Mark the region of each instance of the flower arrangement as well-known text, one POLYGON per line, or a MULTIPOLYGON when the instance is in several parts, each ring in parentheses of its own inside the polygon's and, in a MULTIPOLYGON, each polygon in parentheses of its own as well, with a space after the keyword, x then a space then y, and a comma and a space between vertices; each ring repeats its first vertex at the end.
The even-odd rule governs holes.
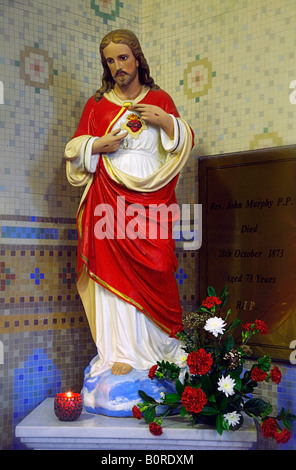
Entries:
POLYGON ((290 439, 296 415, 282 408, 276 417, 270 417, 273 410, 271 404, 259 398, 252 398, 251 394, 260 382, 272 382, 279 384, 281 380, 281 372, 277 366, 272 367, 270 357, 266 355, 257 359, 248 370, 244 366, 246 359, 253 353, 247 343, 254 334, 268 334, 268 329, 264 321, 256 319, 253 323, 243 323, 237 318, 228 324, 230 308, 223 319, 222 312, 229 296, 225 285, 219 297, 213 287, 208 287, 207 291, 208 295, 196 312, 187 315, 183 326, 171 334, 180 340, 185 354, 184 367, 180 367, 175 364, 163 361, 159 362, 150 369, 149 374, 150 379, 167 379, 175 383, 176 393, 162 394, 159 401, 147 395, 142 389, 138 393, 143 401, 133 408, 133 416, 138 419, 144 418, 152 434, 161 435, 163 431, 161 425, 167 415, 179 413, 182 418, 187 419, 194 425, 200 423, 210 422, 216 426, 217 432, 221 435, 223 431, 236 430, 243 425, 243 412, 259 422, 264 437, 273 438, 278 443, 286 443, 290 439), (241 344, 236 346, 231 331, 238 327, 242 327, 241 344), (166 411, 157 413, 159 405, 166 411))

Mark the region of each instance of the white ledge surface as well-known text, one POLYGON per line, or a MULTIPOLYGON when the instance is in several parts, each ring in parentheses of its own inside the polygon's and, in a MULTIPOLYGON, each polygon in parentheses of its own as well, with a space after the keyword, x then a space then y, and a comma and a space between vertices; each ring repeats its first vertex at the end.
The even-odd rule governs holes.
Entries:
POLYGON ((236 431, 226 431, 220 436, 214 428, 203 425, 192 427, 188 422, 183 420, 178 416, 169 417, 162 423, 163 433, 160 437, 150 434, 148 426, 143 419, 139 421, 135 418, 115 418, 89 413, 84 410, 78 420, 71 422, 60 422, 54 414, 54 398, 49 398, 44 401, 23 420, 16 427, 16 435, 29 449, 58 450, 170 450, 243 450, 250 449, 257 440, 257 432, 253 421, 250 417, 246 416, 242 427, 236 431))

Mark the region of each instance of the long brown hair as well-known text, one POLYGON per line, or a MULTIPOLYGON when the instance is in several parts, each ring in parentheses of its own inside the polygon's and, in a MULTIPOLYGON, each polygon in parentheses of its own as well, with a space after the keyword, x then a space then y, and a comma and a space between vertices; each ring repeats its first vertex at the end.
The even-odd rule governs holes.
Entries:
POLYGON ((139 64, 138 70, 140 83, 149 87, 154 90, 159 89, 158 85, 155 84, 153 79, 150 75, 150 70, 141 48, 139 41, 134 33, 125 29, 119 29, 109 32, 102 40, 100 46, 101 61, 103 66, 102 87, 96 91, 95 96, 96 101, 99 101, 102 97, 104 93, 109 91, 114 88, 115 83, 103 53, 105 47, 106 47, 112 42, 116 44, 120 43, 128 45, 139 64))

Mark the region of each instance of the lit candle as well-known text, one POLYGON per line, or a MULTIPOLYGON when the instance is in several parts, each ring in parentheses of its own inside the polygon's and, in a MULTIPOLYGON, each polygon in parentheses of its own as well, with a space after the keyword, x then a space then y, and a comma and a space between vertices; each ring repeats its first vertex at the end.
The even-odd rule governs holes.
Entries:
POLYGON ((83 402, 81 394, 77 393, 69 392, 64 393, 60 393, 56 395, 54 402, 54 411, 57 417, 61 421, 73 421, 77 419, 80 415, 82 411, 83 407, 83 402))

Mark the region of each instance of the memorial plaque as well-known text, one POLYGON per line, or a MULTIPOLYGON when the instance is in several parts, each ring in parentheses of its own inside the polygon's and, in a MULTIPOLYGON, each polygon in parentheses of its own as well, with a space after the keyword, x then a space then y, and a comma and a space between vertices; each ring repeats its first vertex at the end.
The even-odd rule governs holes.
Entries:
POLYGON ((250 343, 254 356, 268 354, 274 359, 288 361, 292 351, 292 343, 296 338, 296 173, 296 147, 283 147, 224 155, 201 157, 199 161, 199 201, 202 205, 203 221, 202 245, 200 251, 200 273, 199 277, 200 299, 204 297, 208 284, 220 291, 226 283, 230 292, 228 304, 232 311, 232 318, 238 317, 244 322, 251 322, 257 318, 265 321, 269 330, 268 336, 259 334, 253 337, 250 343))

